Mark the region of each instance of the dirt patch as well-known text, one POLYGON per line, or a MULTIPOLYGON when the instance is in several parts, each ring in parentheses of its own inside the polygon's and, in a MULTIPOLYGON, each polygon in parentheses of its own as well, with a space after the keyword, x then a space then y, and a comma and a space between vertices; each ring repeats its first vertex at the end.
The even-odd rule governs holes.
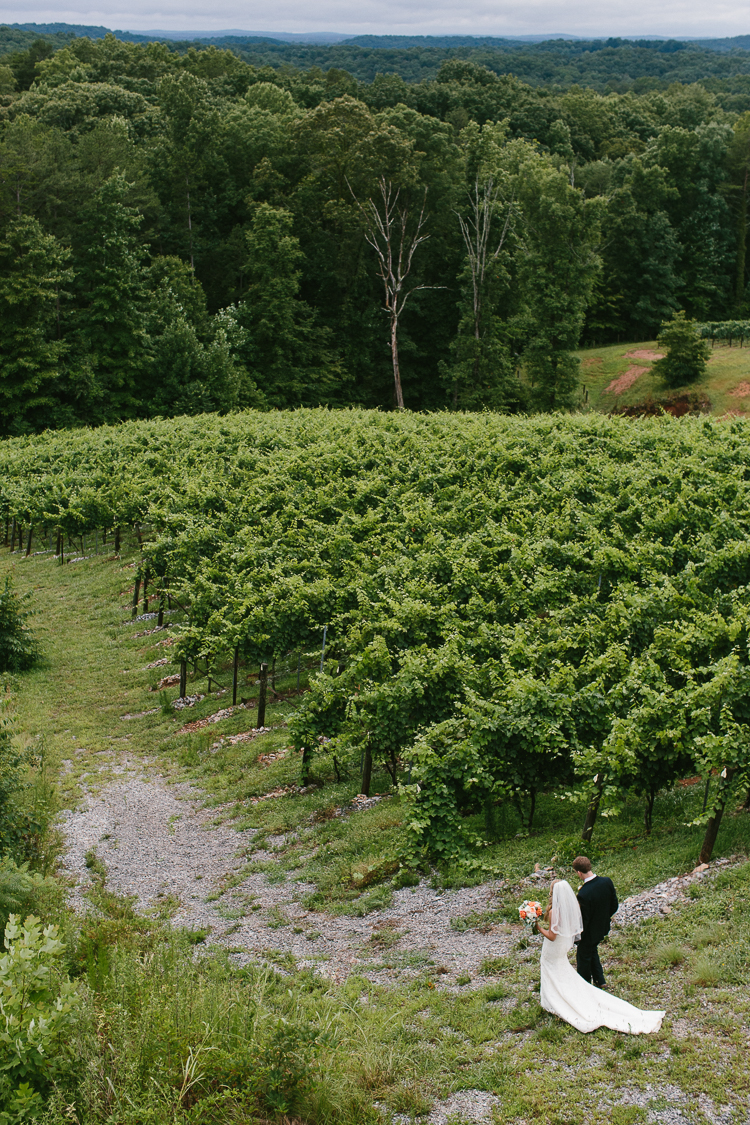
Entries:
POLYGON ((728 392, 731 397, 743 398, 750 395, 750 383, 744 381, 732 390, 728 392))
POLYGON ((647 349, 637 349, 626 353, 627 358, 644 360, 650 363, 658 360, 664 358, 664 353, 659 352, 647 349))
POLYGON ((601 357, 586 357, 581 362, 581 366, 586 369, 602 365, 603 361, 601 357))
POLYGON ((610 393, 619 396, 629 389, 648 368, 640 366, 630 366, 627 371, 612 381, 605 389, 604 393, 610 393))

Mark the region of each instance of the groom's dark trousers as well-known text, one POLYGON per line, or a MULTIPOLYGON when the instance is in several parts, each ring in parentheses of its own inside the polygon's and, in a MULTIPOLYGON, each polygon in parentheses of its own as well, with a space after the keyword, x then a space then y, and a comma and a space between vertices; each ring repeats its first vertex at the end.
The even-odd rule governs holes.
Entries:
POLYGON ((578 973, 588 982, 602 987, 605 982, 603 971, 598 953, 598 945, 610 931, 611 917, 617 911, 619 904, 613 883, 609 878, 597 876, 582 884, 577 895, 583 921, 583 930, 577 948, 576 960, 578 973))

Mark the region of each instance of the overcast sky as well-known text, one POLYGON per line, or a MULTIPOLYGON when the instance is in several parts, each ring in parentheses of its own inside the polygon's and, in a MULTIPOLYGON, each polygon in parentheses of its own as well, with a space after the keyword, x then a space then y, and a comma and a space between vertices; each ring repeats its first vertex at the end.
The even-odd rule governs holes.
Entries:
POLYGON ((63 0, 56 6, 53 0, 0 0, 0 22, 62 22, 103 26, 125 30, 219 30, 229 28, 269 32, 303 32, 326 31, 353 34, 451 34, 498 35, 564 33, 579 35, 658 35, 722 37, 750 33, 750 2, 740 5, 717 0, 664 0, 657 4, 650 0, 527 0, 523 3, 511 3, 507 0, 465 0, 461 6, 442 0, 337 0, 318 0, 314 6, 307 0, 278 0, 272 5, 235 0, 97 0, 96 6, 71 7, 71 0, 63 0))

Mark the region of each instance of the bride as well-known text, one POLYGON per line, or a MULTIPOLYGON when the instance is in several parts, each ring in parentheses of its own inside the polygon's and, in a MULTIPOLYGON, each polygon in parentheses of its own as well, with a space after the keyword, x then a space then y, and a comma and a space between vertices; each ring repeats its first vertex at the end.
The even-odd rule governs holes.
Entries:
POLYGON ((550 927, 546 930, 540 922, 537 927, 544 938, 541 960, 541 980, 540 1001, 543 1008, 560 1017, 582 1032, 590 1032, 603 1025, 617 1031, 636 1034, 655 1032, 660 1028, 665 1012, 641 1010, 585 981, 569 963, 567 955, 582 930, 581 911, 574 891, 565 880, 557 880, 552 885, 551 903, 544 920, 550 927))

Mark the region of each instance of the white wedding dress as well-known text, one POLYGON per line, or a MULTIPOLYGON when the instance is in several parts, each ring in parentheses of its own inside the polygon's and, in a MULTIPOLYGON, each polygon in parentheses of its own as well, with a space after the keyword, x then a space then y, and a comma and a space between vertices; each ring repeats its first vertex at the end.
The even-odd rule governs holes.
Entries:
POLYGON ((660 1029, 665 1012, 642 1010, 586 982, 571 965, 567 955, 582 924, 570 923, 570 917, 574 910, 580 915, 577 901, 571 887, 564 880, 554 886, 551 928, 557 935, 554 941, 542 938, 540 1003, 544 1009, 558 1016, 582 1032, 587 1033, 604 1026, 617 1031, 634 1034, 646 1034, 660 1029), (569 934, 557 933, 561 929, 573 930, 569 934), (575 908, 570 902, 571 895, 575 908))

